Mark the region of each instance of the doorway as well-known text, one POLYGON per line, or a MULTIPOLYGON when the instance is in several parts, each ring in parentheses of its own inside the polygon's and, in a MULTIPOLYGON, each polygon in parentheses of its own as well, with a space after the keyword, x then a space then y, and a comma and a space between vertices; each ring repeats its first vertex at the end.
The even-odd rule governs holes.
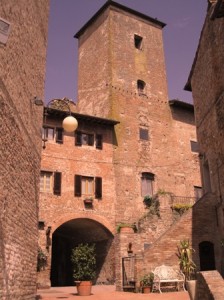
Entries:
POLYGON ((214 270, 215 268, 215 263, 214 248, 214 244, 208 241, 204 241, 199 244, 199 248, 200 266, 200 270, 203 271, 214 270))

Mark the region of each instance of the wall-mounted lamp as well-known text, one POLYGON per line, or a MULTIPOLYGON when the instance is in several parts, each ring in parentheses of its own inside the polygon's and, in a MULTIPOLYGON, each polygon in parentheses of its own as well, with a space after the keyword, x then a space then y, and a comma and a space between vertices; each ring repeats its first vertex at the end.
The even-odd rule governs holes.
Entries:
POLYGON ((43 106, 44 105, 43 100, 39 98, 36 96, 35 96, 33 100, 34 104, 38 106, 43 106))
MULTIPOLYGON (((61 105, 56 105, 59 107, 63 106, 63 109, 65 106, 67 110, 69 115, 63 119, 62 125, 63 129, 67 132, 73 132, 77 129, 78 125, 78 120, 71 115, 71 110, 69 104, 69 102, 65 100, 67 98, 63 99, 54 99, 49 102, 46 107, 44 113, 44 130, 43 145, 43 149, 47 148, 46 147, 45 143, 47 142, 46 134, 47 126, 47 119, 48 113, 51 108, 53 109, 53 107, 49 107, 53 104, 51 103, 56 103, 61 105)), ((54 109, 58 109, 56 108, 54 107, 54 109)))

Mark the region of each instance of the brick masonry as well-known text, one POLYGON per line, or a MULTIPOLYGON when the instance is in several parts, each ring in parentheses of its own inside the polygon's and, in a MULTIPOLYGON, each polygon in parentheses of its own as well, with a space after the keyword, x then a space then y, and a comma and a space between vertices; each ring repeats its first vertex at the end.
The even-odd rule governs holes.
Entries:
MULTIPOLYGON (((209 3, 206 17, 199 42, 198 48, 186 88, 192 91, 195 109, 196 128, 200 150, 202 179, 204 192, 207 194, 199 207, 195 207, 193 218, 193 240, 198 243, 202 240, 210 242, 214 246, 215 268, 224 276, 224 256, 222 242, 224 234, 224 223, 223 214, 224 208, 223 203, 224 191, 223 187, 224 161, 224 152, 223 119, 224 113, 223 109, 224 97, 223 99, 224 85, 223 81, 224 75, 224 71, 222 67, 224 60, 223 52, 224 44, 222 33, 224 26, 224 22, 223 5, 222 1, 213 1, 213 3, 209 3)), ((224 293, 222 297, 216 299, 223 299, 224 293)))
POLYGON ((197 280, 195 294, 195 300, 202 300, 200 299, 207 300, 219 300, 223 299, 224 291, 224 284, 223 279, 219 273, 215 270, 213 271, 207 271, 201 272, 197 274, 197 280))
POLYGON ((18 2, 2 0, 0 4, 0 17, 11 23, 11 31, 6 45, 0 43, 0 127, 1 133, 0 142, 1 146, 0 157, 0 259, 0 298, 4 300, 16 300, 35 299, 36 289, 36 268, 38 231, 37 230, 39 187, 39 176, 41 152, 41 129, 43 108, 34 105, 31 101, 35 95, 43 99, 46 52, 48 14, 49 2, 44 0, 32 1, 22 0, 18 2))
MULTIPOLYGON (((46 171, 53 172, 57 171, 62 173, 62 191, 60 196, 56 196, 50 193, 41 193, 39 219, 45 223, 44 230, 40 231, 39 242, 42 248, 46 248, 46 229, 51 228, 50 238, 53 242, 53 247, 49 246, 49 262, 46 272, 50 274, 51 264, 51 249, 54 250, 54 243, 57 234, 67 227, 71 235, 75 237, 72 242, 67 239, 69 249, 73 242, 90 241, 97 241, 103 237, 111 241, 113 250, 109 253, 106 261, 116 261, 115 269, 117 286, 121 286, 121 257, 127 254, 127 246, 129 242, 133 242, 133 251, 140 256, 144 253, 144 243, 152 244, 164 234, 169 226, 173 224, 173 215, 170 207, 171 201, 161 197, 161 219, 154 217, 145 221, 142 231, 136 234, 119 237, 116 232, 116 225, 120 222, 125 222, 138 224, 147 213, 141 193, 141 177, 143 172, 150 172, 155 174, 154 187, 154 194, 160 189, 177 196, 194 197, 194 186, 201 186, 199 171, 198 154, 191 151, 190 140, 196 141, 196 137, 193 110, 185 107, 170 105, 168 98, 161 26, 151 20, 145 19, 122 8, 108 4, 106 9, 79 35, 79 67, 77 112, 119 121, 117 125, 110 127, 89 120, 79 122, 78 130, 91 134, 99 133, 103 135, 103 150, 96 149, 95 144, 91 146, 85 145, 75 146, 74 134, 64 134, 64 143, 60 144, 50 141, 46 143, 46 148, 42 153, 41 169, 46 171), (103 195, 101 200, 94 199, 92 210, 86 209, 82 197, 74 196, 74 174, 79 174, 83 176, 102 177, 103 195), (139 96, 136 85, 138 78, 146 82, 146 96, 139 96), (135 49, 134 44, 134 33, 143 37, 144 45, 143 50, 135 49), (149 140, 139 139, 139 128, 147 129, 149 133, 149 140)), ((176 239, 186 236, 191 227, 189 217, 181 228, 184 232, 175 231, 176 239)), ((52 127, 61 127, 62 117, 56 116, 47 120, 48 125, 52 127)), ((167 242, 169 253, 176 251, 176 241, 172 243, 167 242)), ((38 275, 40 284, 46 284, 46 277, 41 271, 38 275)), ((163 253, 165 241, 157 251, 163 253)), ((63 249, 61 256, 69 264, 63 249)), ((108 265, 104 264, 102 269, 109 269, 108 265)), ((101 273, 100 278, 105 279, 101 273)))

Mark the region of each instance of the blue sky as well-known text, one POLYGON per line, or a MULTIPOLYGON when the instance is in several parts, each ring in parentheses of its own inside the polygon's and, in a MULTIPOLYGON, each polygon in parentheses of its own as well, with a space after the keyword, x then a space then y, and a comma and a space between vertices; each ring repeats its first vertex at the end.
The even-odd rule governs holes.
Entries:
MULTIPOLYGON (((177 98, 183 101, 192 102, 192 94, 183 90, 184 86, 186 82, 192 65, 206 13, 207 5, 207 0, 117 0, 117 2, 161 21, 167 24, 163 31, 164 43, 169 99, 177 98)), ((78 42, 73 36, 97 11, 107 0, 50 0, 50 10, 48 34, 47 62, 46 69, 45 94, 45 103, 49 102, 52 98, 60 98, 67 97, 75 102, 77 98, 78 55, 78 42)))

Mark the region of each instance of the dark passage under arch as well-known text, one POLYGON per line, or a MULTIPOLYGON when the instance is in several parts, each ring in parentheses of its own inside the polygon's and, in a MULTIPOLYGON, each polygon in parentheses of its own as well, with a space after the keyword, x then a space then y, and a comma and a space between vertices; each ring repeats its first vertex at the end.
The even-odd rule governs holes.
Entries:
POLYGON ((96 281, 105 282, 113 282, 115 275, 114 250, 113 239, 113 235, 101 224, 93 220, 85 218, 79 218, 68 221, 56 229, 52 237, 52 250, 51 273, 50 277, 51 281, 51 286, 73 286, 74 282, 72 274, 72 265, 70 260, 71 254, 71 249, 81 243, 95 243, 96 249, 97 271, 96 269, 97 276, 96 281))

